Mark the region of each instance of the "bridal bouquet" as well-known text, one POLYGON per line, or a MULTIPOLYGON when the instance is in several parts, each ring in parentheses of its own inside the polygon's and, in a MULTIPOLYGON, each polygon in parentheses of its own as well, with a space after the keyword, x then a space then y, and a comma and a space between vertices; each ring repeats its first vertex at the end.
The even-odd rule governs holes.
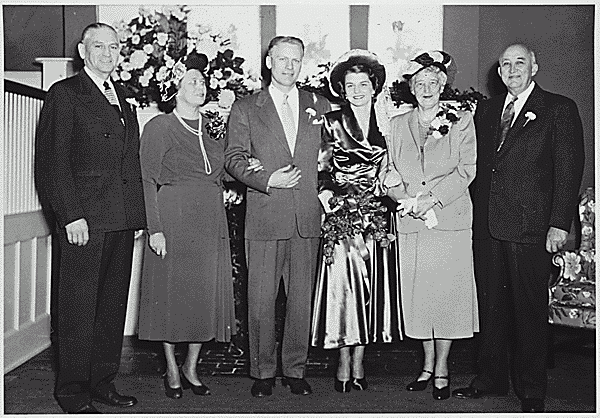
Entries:
POLYGON ((375 240, 379 242, 382 247, 386 247, 395 237, 388 233, 387 221, 384 216, 387 209, 376 197, 372 191, 360 191, 355 194, 334 196, 329 199, 329 206, 337 209, 333 212, 327 213, 321 229, 324 242, 323 252, 326 264, 334 263, 333 254, 335 245, 346 238, 350 238, 357 234, 372 235, 375 240))

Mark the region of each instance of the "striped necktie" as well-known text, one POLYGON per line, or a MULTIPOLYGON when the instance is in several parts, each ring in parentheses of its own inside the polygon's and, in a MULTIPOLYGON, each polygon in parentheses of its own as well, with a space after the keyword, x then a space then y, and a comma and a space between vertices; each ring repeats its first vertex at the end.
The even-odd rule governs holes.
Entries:
POLYGON ((507 133, 511 126, 515 114, 514 103, 519 98, 515 96, 509 103, 506 107, 502 115, 501 120, 500 126, 501 130, 497 152, 500 150, 506 139, 507 133))
POLYGON ((281 117, 287 141, 291 152, 293 156, 294 152, 296 138, 296 128, 291 107, 288 101, 288 96, 289 95, 285 94, 282 104, 281 113, 281 117))
POLYGON ((115 109, 118 113, 121 119, 122 124, 124 122, 123 118, 119 104, 119 102, 114 91, 106 80, 103 85, 104 86, 104 90, 103 92, 105 96, 109 102, 115 109))

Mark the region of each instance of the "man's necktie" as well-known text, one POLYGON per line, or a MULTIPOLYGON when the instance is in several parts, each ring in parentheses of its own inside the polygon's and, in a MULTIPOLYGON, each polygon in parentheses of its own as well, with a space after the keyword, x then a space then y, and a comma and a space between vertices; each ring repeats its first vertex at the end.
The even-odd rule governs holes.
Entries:
POLYGON ((501 130, 497 152, 500 150, 506 139, 507 133, 511 126, 515 113, 514 108, 514 104, 517 99, 516 95, 509 103, 506 107, 502 115, 501 120, 500 126, 501 130))
POLYGON ((104 86, 104 90, 103 92, 105 96, 109 102, 115 109, 118 113, 121 119, 122 124, 124 122, 123 118, 120 107, 119 108, 119 103, 115 93, 108 82, 106 80, 103 85, 104 86))
POLYGON ((296 128, 291 107, 288 101, 288 96, 286 93, 283 100, 281 112, 281 117, 286 137, 290 150, 293 156, 295 146, 296 138, 296 128))

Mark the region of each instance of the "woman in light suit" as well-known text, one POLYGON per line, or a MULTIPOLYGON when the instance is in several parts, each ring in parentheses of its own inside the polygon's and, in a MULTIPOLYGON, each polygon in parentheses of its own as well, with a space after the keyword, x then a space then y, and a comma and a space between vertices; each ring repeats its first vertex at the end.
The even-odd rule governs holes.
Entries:
POLYGON ((387 190, 387 194, 399 203, 398 221, 399 255, 402 298, 406 336, 423 340, 424 360, 423 370, 416 380, 406 387, 410 391, 424 390, 433 378, 433 397, 438 400, 447 399, 450 395, 447 359, 453 339, 472 337, 479 330, 477 304, 472 255, 472 207, 468 187, 475 175, 476 152, 475 129, 471 113, 440 103, 440 95, 447 81, 447 69, 451 62, 451 56, 439 50, 419 55, 413 60, 405 77, 418 104, 411 112, 392 118, 390 139, 388 144, 389 160, 388 171, 383 173, 381 179, 387 190))

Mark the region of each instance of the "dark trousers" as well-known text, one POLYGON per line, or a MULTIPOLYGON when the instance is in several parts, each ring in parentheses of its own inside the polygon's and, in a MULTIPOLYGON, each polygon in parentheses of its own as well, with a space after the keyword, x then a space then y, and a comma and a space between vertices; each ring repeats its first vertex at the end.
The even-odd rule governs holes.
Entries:
POLYGON ((311 301, 315 278, 319 238, 303 238, 296 234, 291 239, 270 241, 258 241, 246 240, 248 263, 248 298, 250 373, 251 377, 262 379, 275 377, 277 366, 275 311, 277 294, 282 278, 287 298, 285 319, 281 352, 283 374, 288 377, 303 378, 308 354, 311 314, 312 308, 311 301))
POLYGON ((478 363, 479 374, 471 383, 476 389, 503 392, 509 389, 509 374, 511 374, 514 391, 519 398, 545 398, 547 383, 546 367, 548 322, 548 282, 551 269, 551 255, 545 251, 545 244, 522 244, 491 239, 474 241, 474 262, 479 306, 480 324, 478 363))
POLYGON ((90 389, 99 388, 112 388, 112 381, 118 372, 120 361, 131 272, 134 231, 105 232, 92 232, 86 246, 77 246, 68 243, 63 229, 57 233, 60 249, 60 265, 57 312, 59 332, 58 339, 58 371, 55 389, 55 395, 61 407, 67 411, 75 410, 90 402, 90 389))

